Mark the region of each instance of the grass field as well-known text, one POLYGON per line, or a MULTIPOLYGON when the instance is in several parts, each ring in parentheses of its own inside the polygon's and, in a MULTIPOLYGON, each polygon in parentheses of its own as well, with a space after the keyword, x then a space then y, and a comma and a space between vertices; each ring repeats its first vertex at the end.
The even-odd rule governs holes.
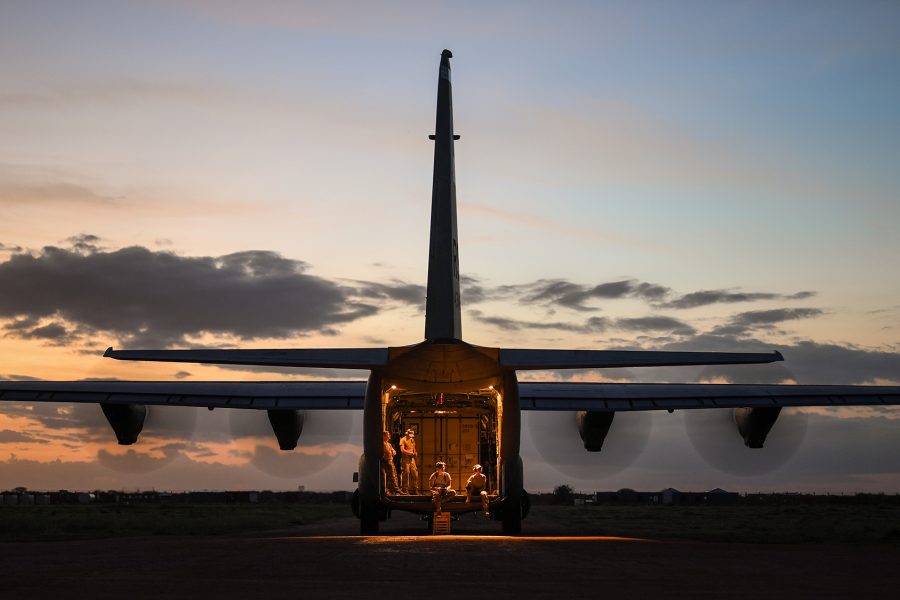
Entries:
POLYGON ((754 543, 863 542, 883 542, 900 543, 900 505, 810 505, 764 506, 733 505, 729 506, 597 506, 581 507, 543 506, 535 507, 535 514, 587 534, 707 541, 754 543))
POLYGON ((349 515, 351 510, 347 504, 207 504, 202 505, 168 504, 139 504, 135 505, 67 505, 0 507, 0 541, 30 541, 97 538, 148 535, 217 535, 281 529, 349 515))
MULTIPOLYGON (((740 506, 534 506, 531 517, 523 523, 524 532, 554 532, 572 534, 751 543, 782 543, 861 542, 900 543, 900 505, 832 505, 740 506)), ((0 541, 36 541, 154 535, 219 535, 289 529, 297 526, 351 515, 347 504, 274 504, 178 504, 17 506, 0 508, 0 541)))

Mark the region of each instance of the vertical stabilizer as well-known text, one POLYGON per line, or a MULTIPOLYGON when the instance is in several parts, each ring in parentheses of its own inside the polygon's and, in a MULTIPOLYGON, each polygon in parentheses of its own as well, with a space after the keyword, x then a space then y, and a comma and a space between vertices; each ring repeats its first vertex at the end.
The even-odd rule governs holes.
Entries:
POLYGON ((431 138, 435 143, 431 222, 426 307, 425 339, 429 341, 449 341, 461 339, 461 314, 458 257, 454 149, 454 140, 459 138, 453 132, 451 80, 449 59, 453 56, 449 50, 443 50, 441 57, 439 74, 435 133, 431 138))

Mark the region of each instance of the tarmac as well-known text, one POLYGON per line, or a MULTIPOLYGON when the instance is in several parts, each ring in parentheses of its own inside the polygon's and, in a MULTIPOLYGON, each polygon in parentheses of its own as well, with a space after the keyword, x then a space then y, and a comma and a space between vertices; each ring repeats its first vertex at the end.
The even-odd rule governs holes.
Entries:
POLYGON ((523 536, 501 536, 499 523, 468 514, 453 523, 453 536, 431 536, 415 515, 395 513, 377 536, 359 536, 355 518, 338 519, 276 532, 221 536, 161 536, 54 542, 0 543, 0 595, 4 598, 257 598, 261 597, 372 598, 458 597, 491 600, 510 598, 565 598, 588 594, 592 597, 641 598, 659 594, 669 597, 715 598, 803 598, 894 597, 900 586, 900 544, 737 544, 588 536, 548 521, 529 518, 523 522, 523 536))

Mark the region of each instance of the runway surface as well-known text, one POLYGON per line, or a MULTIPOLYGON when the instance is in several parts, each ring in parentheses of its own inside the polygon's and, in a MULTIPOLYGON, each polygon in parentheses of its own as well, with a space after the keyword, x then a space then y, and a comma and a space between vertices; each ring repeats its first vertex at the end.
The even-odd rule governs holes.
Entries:
POLYGON ((474 517, 454 523, 454 536, 424 536, 425 526, 410 515, 398 515, 383 527, 385 535, 365 537, 354 535, 359 523, 351 518, 262 534, 222 536, 121 538, 105 540, 0 544, 0 589, 3 597, 180 598, 257 598, 263 595, 328 598, 460 597, 493 600, 507 598, 564 598, 585 594, 629 599, 662 593, 668 597, 719 598, 844 598, 852 596, 891 597, 900 589, 900 544, 821 544, 799 545, 709 543, 581 536, 556 524, 526 520, 526 536, 499 537, 499 524, 474 517))

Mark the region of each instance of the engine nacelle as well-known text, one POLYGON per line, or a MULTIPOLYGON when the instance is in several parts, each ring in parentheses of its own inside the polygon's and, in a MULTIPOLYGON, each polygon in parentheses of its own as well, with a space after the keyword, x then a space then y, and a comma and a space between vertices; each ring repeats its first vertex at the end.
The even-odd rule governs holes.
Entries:
POLYGON ((584 445, 585 450, 592 452, 597 452, 601 451, 605 438, 608 433, 615 415, 614 411, 579 411, 576 415, 576 421, 579 433, 584 445))
POLYGON ((124 404, 114 404, 100 403, 101 408, 107 420, 115 433, 119 445, 131 445, 135 443, 142 430, 147 414, 147 409, 146 405, 124 404))
POLYGON ((733 412, 733 418, 740 434, 743 438, 746 446, 750 448, 762 448, 766 438, 781 412, 781 407, 746 407, 742 408, 735 408, 733 412))
POLYGON ((269 420, 276 437, 281 450, 292 450, 296 448, 298 440, 302 432, 305 414, 304 411, 288 409, 273 409, 267 411, 269 420))

